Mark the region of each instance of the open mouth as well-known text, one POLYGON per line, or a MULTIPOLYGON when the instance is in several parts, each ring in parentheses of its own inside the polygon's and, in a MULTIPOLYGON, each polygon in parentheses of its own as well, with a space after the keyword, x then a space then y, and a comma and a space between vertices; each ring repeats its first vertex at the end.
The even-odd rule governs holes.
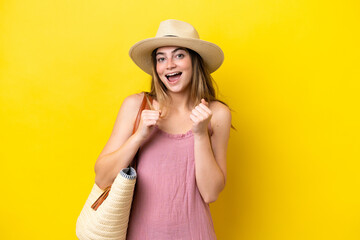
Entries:
POLYGON ((173 82, 179 79, 182 73, 183 72, 175 72, 177 73, 173 73, 165 75, 168 80, 168 81, 173 82))

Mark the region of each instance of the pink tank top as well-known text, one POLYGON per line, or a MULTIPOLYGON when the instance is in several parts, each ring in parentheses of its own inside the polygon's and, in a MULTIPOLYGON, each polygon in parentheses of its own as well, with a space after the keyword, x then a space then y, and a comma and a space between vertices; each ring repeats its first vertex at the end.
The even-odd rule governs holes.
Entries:
MULTIPOLYGON (((155 126, 147 141, 140 147, 137 169, 138 174, 131 211, 127 236, 127 240, 214 240, 216 237, 210 212, 209 205, 204 202, 196 185, 195 173, 194 142, 193 134, 191 130, 184 134, 171 134, 167 133, 155 126)), ((211 129, 209 125, 210 134, 211 129)))

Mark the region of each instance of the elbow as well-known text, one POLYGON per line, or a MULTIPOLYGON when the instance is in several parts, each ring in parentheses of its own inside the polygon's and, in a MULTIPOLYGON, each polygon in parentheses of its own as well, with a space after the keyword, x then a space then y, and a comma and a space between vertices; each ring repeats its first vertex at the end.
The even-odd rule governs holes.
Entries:
POLYGON ((225 182, 217 191, 212 194, 204 194, 203 198, 204 202, 208 204, 211 203, 215 202, 218 198, 220 194, 220 192, 224 189, 225 185, 225 182))
POLYGON ((106 182, 104 177, 101 173, 100 175, 95 169, 95 183, 100 189, 104 189, 108 186, 106 186, 106 182))
POLYGON ((102 161, 100 157, 96 160, 94 167, 94 171, 96 175, 98 175, 100 171, 99 171, 101 168, 101 163, 102 161))
POLYGON ((207 204, 209 204, 215 202, 218 198, 218 194, 213 194, 215 195, 210 195, 203 197, 204 202, 207 204))
POLYGON ((100 189, 104 189, 110 185, 112 185, 111 184, 107 178, 107 174, 103 171, 101 169, 101 162, 100 164, 101 159, 99 157, 96 162, 94 167, 95 175, 95 183, 100 189))
POLYGON ((103 190, 104 189, 110 185, 108 184, 106 184, 104 180, 100 179, 99 180, 96 176, 95 178, 95 183, 99 188, 103 190))
POLYGON ((100 189, 104 189, 112 185, 113 179, 109 179, 108 176, 105 175, 105 176, 98 174, 96 174, 95 177, 95 183, 100 189))
POLYGON ((209 204, 214 202, 218 199, 216 198, 208 198, 204 199, 204 202, 207 204, 209 204))

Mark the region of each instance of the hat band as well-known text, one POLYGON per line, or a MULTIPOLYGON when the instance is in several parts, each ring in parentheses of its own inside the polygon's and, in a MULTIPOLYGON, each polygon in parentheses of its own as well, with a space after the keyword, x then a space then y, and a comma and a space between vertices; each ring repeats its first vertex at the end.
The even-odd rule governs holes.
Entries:
POLYGON ((177 37, 179 36, 173 35, 165 35, 162 37, 177 37))

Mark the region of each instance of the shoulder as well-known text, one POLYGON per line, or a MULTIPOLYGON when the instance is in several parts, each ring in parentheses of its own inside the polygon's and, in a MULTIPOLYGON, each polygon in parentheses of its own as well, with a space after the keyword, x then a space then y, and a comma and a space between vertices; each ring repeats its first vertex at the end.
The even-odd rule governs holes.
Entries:
POLYGON ((139 93, 136 93, 128 96, 123 100, 122 107, 129 108, 137 109, 141 104, 144 94, 143 92, 139 93))
POLYGON ((228 106, 227 106, 219 101, 212 101, 209 105, 210 110, 212 111, 213 115, 212 117, 216 119, 221 121, 222 120, 231 120, 231 112, 228 106))
POLYGON ((218 101, 213 101, 209 104, 209 108, 212 112, 211 125, 214 131, 217 131, 214 129, 219 129, 223 130, 230 129, 231 125, 231 118, 232 120, 231 112, 230 108, 224 104, 218 101))
POLYGON ((143 99, 144 93, 142 92, 140 93, 138 93, 130 95, 125 98, 122 103, 119 111, 118 116, 119 122, 121 119, 125 119, 126 122, 130 122, 130 123, 134 121, 137 115, 143 99))
POLYGON ((121 105, 121 110, 119 111, 126 112, 128 115, 133 116, 137 115, 138 112, 142 102, 144 96, 144 92, 140 92, 142 93, 137 93, 127 96, 123 101, 121 105))

